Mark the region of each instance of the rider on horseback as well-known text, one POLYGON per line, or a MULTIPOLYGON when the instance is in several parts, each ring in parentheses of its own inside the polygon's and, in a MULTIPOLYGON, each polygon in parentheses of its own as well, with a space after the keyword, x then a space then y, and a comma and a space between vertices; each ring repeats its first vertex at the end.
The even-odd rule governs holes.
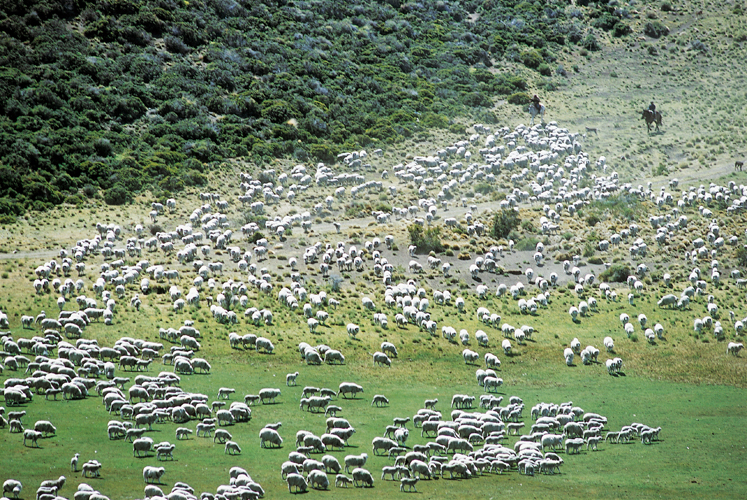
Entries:
POLYGON ((539 97, 535 94, 531 100, 531 102, 537 111, 539 113, 541 110, 541 105, 539 97))
POLYGON ((648 109, 655 116, 656 107, 653 101, 652 100, 649 106, 648 109))

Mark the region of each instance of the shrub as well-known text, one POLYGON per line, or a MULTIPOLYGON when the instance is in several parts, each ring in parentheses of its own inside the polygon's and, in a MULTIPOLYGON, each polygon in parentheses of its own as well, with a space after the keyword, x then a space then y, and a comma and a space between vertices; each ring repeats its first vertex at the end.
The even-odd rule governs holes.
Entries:
POLYGON ((551 76, 552 72, 552 71, 551 67, 547 64, 545 63, 541 63, 537 69, 540 74, 544 76, 551 76))
POLYGON ((534 251, 539 241, 536 237, 529 237, 520 240, 515 244, 515 249, 521 251, 534 251))
POLYGON ((491 236, 496 239, 507 238, 511 232, 518 227, 521 222, 517 210, 509 209, 507 210, 501 210, 494 215, 490 232, 491 236))
POLYGON ((623 22, 617 22, 613 28, 613 35, 616 37, 621 37, 630 34, 632 30, 629 25, 623 22))
POLYGON ((593 243, 587 241, 584 246, 583 255, 584 257, 588 258, 593 256, 595 252, 595 248, 593 243))
POLYGON ((625 264, 614 264, 609 268, 602 272, 599 277, 601 282, 613 282, 622 283, 626 282, 628 277, 631 273, 630 268, 625 264))
POLYGON ((736 253, 736 257, 738 266, 743 268, 747 267, 747 247, 743 246, 742 246, 737 249, 736 253))
POLYGON ((665 36, 669 33, 669 29, 663 24, 659 21, 649 21, 644 26, 644 34, 650 37, 655 38, 659 38, 665 36))
POLYGON ((600 50, 600 46, 596 37, 593 33, 589 33, 584 39, 581 44, 584 49, 591 51, 596 51, 600 50))
POLYGON ((113 186, 105 191, 104 196, 104 201, 109 205, 122 205, 128 202, 132 199, 130 192, 122 185, 118 183, 113 186))
POLYGON ((522 52, 519 57, 522 63, 526 66, 530 68, 534 69, 538 68, 543 61, 541 54, 535 49, 529 49, 522 52))
POLYGON ((592 227, 599 223, 600 221, 599 217, 595 214, 590 214, 586 219, 587 224, 592 227))
POLYGON ((673 9, 672 5, 668 2, 663 2, 660 7, 663 12, 671 12, 674 10, 673 9))
POLYGON ((417 224, 411 224, 408 229, 411 244, 416 246, 418 252, 423 252, 428 253, 432 251, 439 253, 443 251, 444 247, 440 237, 440 227, 434 227, 426 229, 417 224))
POLYGON ((152 236, 154 236, 159 233, 163 232, 163 227, 157 224, 151 224, 153 225, 149 226, 149 231, 152 236))
POLYGON ((524 92, 518 92, 510 95, 507 100, 510 104, 521 105, 525 105, 527 104, 532 100, 528 93, 524 92))

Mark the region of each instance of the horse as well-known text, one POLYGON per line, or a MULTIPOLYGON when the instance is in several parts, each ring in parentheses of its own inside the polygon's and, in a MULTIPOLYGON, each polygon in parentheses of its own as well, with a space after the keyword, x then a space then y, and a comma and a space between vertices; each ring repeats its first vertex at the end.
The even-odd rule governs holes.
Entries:
POLYGON ((647 127, 649 134, 651 131, 651 124, 654 123, 655 125, 655 131, 659 132, 659 127, 662 123, 662 114, 658 111, 654 112, 648 109, 643 109, 641 119, 645 119, 647 127))
POLYGON ((545 107, 544 105, 540 104, 539 111, 533 102, 528 106, 528 111, 531 116, 531 125, 534 125, 534 120, 537 115, 541 116, 540 117, 542 122, 544 121, 545 107))
POLYGON ((744 166, 744 161, 735 161, 735 171, 742 171, 744 166))

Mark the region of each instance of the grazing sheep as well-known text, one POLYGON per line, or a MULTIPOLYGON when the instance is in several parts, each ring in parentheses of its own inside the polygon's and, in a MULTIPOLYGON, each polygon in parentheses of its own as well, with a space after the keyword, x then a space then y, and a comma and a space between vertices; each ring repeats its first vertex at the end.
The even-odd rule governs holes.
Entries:
POLYGON ((339 474, 336 476, 335 483, 335 487, 343 487, 343 485, 346 489, 348 485, 353 483, 353 480, 343 474, 339 474))
POLYGON ((294 491, 291 489, 295 487, 297 493, 300 492, 306 492, 308 488, 308 484, 302 475, 292 473, 287 475, 286 480, 290 494, 294 491))
POLYGON ((230 455, 240 454, 241 453, 241 449, 237 443, 233 441, 228 441, 225 443, 224 454, 227 453, 230 455))
POLYGON ((371 405, 372 406, 378 406, 376 407, 387 406, 389 403, 389 401, 385 396, 381 395, 375 395, 372 400, 371 405))
POLYGON ((372 476, 369 471, 362 468, 357 468, 352 471, 353 481, 354 486, 359 487, 372 487, 374 481, 372 476), (358 483, 362 484, 359 486, 358 483))
POLYGON ((13 495, 13 498, 18 498, 22 490, 22 484, 19 480, 9 479, 3 483, 3 494, 4 496, 9 493, 13 495))
POLYGON ((31 429, 27 429, 23 431, 23 445, 26 446, 27 440, 30 440, 32 444, 38 447, 38 443, 37 440, 42 437, 42 433, 31 429))
POLYGON ((271 447, 280 447, 283 441, 279 434, 276 430, 267 428, 263 428, 259 433, 260 441, 261 439, 260 446, 262 448, 268 447, 266 444, 275 445, 271 447))

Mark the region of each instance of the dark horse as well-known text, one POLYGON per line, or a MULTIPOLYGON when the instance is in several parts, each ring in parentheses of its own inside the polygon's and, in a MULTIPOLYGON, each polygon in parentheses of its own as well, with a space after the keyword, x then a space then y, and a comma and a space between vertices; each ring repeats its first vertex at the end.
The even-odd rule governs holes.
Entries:
POLYGON ((649 134, 651 131, 651 123, 655 124, 655 131, 659 132, 659 127, 662 123, 662 114, 658 111, 652 111, 647 109, 643 109, 641 119, 645 119, 649 134))

